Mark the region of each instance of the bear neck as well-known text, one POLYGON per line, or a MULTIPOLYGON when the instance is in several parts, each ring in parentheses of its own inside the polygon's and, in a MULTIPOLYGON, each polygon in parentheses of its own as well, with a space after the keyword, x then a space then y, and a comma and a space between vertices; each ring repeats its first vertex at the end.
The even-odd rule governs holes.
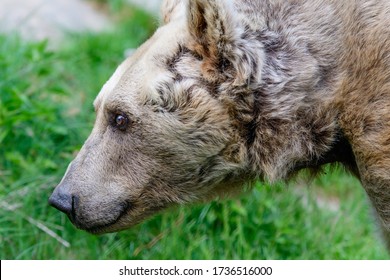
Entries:
MULTIPOLYGON (((256 42, 263 53, 261 74, 253 73, 245 85, 235 87, 229 94, 233 94, 236 102, 235 119, 239 120, 237 126, 245 143, 248 156, 248 163, 251 169, 258 177, 272 182, 287 179, 303 168, 318 170, 326 163, 342 162, 346 158, 350 159, 349 149, 337 123, 338 112, 335 103, 335 94, 341 70, 337 67, 342 52, 335 48, 339 42, 339 31, 335 26, 329 37, 317 33, 310 28, 274 30, 269 29, 253 30, 244 27, 246 34, 240 37, 250 40, 247 45, 253 46, 256 42), (344 157, 338 155, 340 149, 346 149, 344 157)), ((252 58, 255 54, 248 53, 252 58)))

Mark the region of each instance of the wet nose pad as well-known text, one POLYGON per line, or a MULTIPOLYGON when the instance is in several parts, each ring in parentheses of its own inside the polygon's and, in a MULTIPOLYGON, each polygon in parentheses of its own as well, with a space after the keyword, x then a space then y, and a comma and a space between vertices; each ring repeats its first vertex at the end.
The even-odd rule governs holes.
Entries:
POLYGON ((77 204, 78 198, 70 193, 63 191, 60 188, 59 190, 55 190, 49 199, 49 204, 59 210, 65 213, 65 214, 73 216, 75 212, 75 209, 77 204))

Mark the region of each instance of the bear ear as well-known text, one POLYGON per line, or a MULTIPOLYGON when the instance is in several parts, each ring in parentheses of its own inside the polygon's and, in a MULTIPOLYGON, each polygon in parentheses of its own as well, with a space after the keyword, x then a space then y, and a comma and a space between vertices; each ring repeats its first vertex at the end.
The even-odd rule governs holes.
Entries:
POLYGON ((232 16, 232 1, 210 0, 189 0, 187 8, 187 18, 189 31, 194 41, 193 49, 203 58, 205 70, 212 76, 216 77, 218 68, 224 68, 225 62, 224 60, 227 56, 227 52, 232 49, 232 46, 235 40, 236 27, 234 18, 232 16))
POLYGON ((177 18, 184 15, 185 13, 185 7, 184 0, 165 0, 162 2, 161 9, 161 19, 163 24, 166 24, 177 18))

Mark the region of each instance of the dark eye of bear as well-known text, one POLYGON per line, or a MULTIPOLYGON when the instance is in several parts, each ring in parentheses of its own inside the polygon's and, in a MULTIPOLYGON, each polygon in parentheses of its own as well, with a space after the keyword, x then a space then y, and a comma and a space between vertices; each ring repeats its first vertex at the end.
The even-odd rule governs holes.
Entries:
POLYGON ((114 121, 115 127, 121 130, 125 130, 127 127, 128 123, 128 119, 125 115, 121 114, 116 114, 115 117, 114 121))

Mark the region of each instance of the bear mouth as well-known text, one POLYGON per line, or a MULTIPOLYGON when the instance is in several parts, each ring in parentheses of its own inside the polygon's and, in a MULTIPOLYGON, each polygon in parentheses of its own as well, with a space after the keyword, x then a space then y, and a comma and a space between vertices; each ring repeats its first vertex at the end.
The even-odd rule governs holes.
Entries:
POLYGON ((101 234, 109 232, 111 227, 119 222, 122 218, 124 216, 129 213, 134 206, 134 204, 129 201, 125 201, 120 204, 120 207, 117 216, 113 219, 104 223, 99 224, 95 224, 91 226, 84 224, 78 220, 75 214, 73 213, 69 215, 68 216, 72 223, 79 229, 84 230, 92 234, 101 234))

